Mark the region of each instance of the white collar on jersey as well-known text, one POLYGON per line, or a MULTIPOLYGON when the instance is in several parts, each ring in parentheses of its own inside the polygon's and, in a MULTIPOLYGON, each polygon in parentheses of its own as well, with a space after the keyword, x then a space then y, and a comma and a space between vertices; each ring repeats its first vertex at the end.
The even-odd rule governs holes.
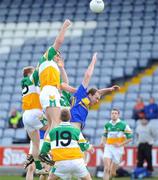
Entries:
POLYGON ((114 125, 118 123, 119 121, 120 123, 120 119, 118 118, 115 122, 111 120, 110 119, 110 123, 114 125))
POLYGON ((70 122, 61 122, 60 125, 71 125, 70 122))

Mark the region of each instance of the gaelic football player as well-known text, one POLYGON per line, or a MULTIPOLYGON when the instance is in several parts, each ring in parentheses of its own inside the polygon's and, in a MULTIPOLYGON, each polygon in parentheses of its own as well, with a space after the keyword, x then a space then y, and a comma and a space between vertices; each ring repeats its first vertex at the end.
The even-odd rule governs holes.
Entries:
POLYGON ((41 160, 47 162, 47 154, 50 152, 52 155, 52 160, 56 162, 55 163, 53 167, 49 176, 48 180, 55 180, 59 178, 64 179, 70 179, 73 175, 81 179, 86 180, 91 180, 90 174, 89 173, 85 165, 83 158, 84 155, 83 152, 90 149, 91 145, 85 140, 80 130, 71 125, 69 121, 70 119, 70 114, 69 110, 65 109, 62 109, 61 112, 60 118, 61 122, 58 126, 52 129, 47 136, 43 145, 40 155, 41 160))
POLYGON ((32 142, 32 155, 28 156, 27 160, 25 163, 25 168, 34 161, 35 161, 35 163, 37 171, 43 171, 40 161, 38 160, 39 150, 40 141, 39 130, 40 129, 44 126, 44 123, 42 122, 43 112, 42 114, 42 109, 39 98, 39 94, 40 92, 38 84, 39 82, 38 71, 33 68, 35 67, 30 66, 29 67, 25 67, 23 70, 23 76, 24 76, 21 82, 22 90, 22 108, 24 112, 23 115, 23 119, 24 127, 26 130, 32 142))
POLYGON ((119 119, 120 113, 118 109, 112 109, 111 114, 111 120, 107 123, 105 124, 104 131, 104 135, 102 138, 101 144, 104 145, 105 143, 104 156, 104 180, 108 180, 114 176, 116 175, 116 171, 120 162, 121 162, 121 159, 124 152, 124 146, 129 143, 132 139, 132 132, 130 128, 126 123, 126 122, 119 119))
POLYGON ((39 60, 39 75, 41 92, 40 95, 40 100, 42 107, 45 112, 46 117, 48 121, 48 129, 46 133, 46 135, 49 131, 51 129, 57 125, 58 125, 59 121, 60 107, 60 96, 59 92, 60 84, 60 71, 58 66, 57 63, 60 57, 60 53, 58 51, 62 44, 64 40, 64 36, 68 28, 71 24, 70 20, 65 20, 57 37, 56 38, 54 43, 39 60))
POLYGON ((97 53, 95 53, 92 58, 92 60, 86 72, 85 73, 82 83, 76 91, 73 96, 72 105, 70 112, 71 112, 71 118, 70 122, 76 127, 82 129, 84 128, 86 120, 88 113, 89 107, 98 102, 99 101, 101 96, 104 95, 109 92, 120 89, 119 88, 119 86, 116 86, 116 85, 109 88, 106 88, 98 90, 99 89, 93 88, 87 90, 91 77, 93 73, 95 64, 96 64, 97 58, 97 53))

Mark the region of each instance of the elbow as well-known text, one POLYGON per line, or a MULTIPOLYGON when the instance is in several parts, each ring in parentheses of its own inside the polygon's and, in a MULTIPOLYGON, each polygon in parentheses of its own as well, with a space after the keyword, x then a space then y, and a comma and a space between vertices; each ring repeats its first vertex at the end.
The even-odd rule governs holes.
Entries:
POLYGON ((58 46, 61 46, 63 42, 63 38, 60 37, 56 39, 56 44, 57 42, 58 46))
POLYGON ((85 74, 86 79, 90 79, 91 75, 91 73, 87 72, 85 74))
POLYGON ((68 85, 69 85, 69 81, 68 78, 64 78, 66 79, 63 79, 63 83, 64 83, 68 85))
POLYGON ((64 90, 66 85, 66 83, 64 81, 62 84, 61 82, 60 89, 63 90, 64 90))

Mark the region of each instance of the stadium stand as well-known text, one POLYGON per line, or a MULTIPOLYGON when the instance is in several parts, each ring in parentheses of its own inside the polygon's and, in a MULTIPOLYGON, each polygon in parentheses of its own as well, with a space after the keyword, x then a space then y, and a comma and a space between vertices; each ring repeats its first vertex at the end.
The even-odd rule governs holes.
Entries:
MULTIPOLYGON (((66 68, 69 76, 70 82, 73 86, 78 86, 81 82, 86 68, 94 51, 97 51, 99 56, 95 71, 91 81, 91 86, 96 86, 100 88, 109 86, 115 82, 125 82, 126 79, 138 75, 140 71, 155 63, 158 58, 158 23, 157 25, 158 17, 158 0, 106 0, 106 8, 104 13, 98 15, 88 11, 89 1, 81 0, 13 0, 4 0, 0 2, 0 95, 0 137, 3 137, 0 144, 8 145, 12 142, 14 135, 19 138, 20 130, 11 131, 7 129, 7 120, 10 108, 14 106, 21 110, 21 94, 20 81, 22 77, 21 71, 24 66, 31 65, 36 66, 38 60, 42 54, 52 43, 56 35, 63 20, 67 18, 71 19, 74 23, 71 29, 67 34, 67 37, 62 47, 61 51, 65 60, 66 68)), ((157 93, 158 87, 158 66, 151 66, 152 73, 143 73, 143 77, 138 79, 137 83, 131 83, 126 90, 120 93, 113 95, 110 101, 104 101, 99 110, 90 112, 85 132, 96 145, 103 131, 103 125, 109 118, 110 108, 117 107, 121 109, 122 118, 128 121, 132 128, 135 128, 135 123, 131 116, 133 107, 136 99, 139 95, 147 102, 152 95, 158 102, 158 97, 157 93)))

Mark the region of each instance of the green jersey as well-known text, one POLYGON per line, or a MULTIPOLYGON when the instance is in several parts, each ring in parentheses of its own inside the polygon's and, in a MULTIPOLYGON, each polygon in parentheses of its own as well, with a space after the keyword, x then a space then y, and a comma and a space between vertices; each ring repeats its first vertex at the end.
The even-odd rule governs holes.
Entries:
POLYGON ((127 139, 133 138, 132 137, 132 132, 130 128, 126 123, 125 121, 121 121, 119 118, 114 124, 112 120, 105 124, 104 129, 104 135, 106 138, 107 139, 106 142, 108 144, 122 143, 123 142, 127 139))
POLYGON ((74 127, 68 122, 61 122, 60 125, 55 128, 54 128, 51 130, 46 138, 42 148, 41 153, 46 153, 46 155, 49 151, 51 153, 54 161, 59 161, 66 160, 83 158, 83 151, 87 150, 89 148, 89 144, 85 139, 82 134, 82 133, 79 129, 74 127))

